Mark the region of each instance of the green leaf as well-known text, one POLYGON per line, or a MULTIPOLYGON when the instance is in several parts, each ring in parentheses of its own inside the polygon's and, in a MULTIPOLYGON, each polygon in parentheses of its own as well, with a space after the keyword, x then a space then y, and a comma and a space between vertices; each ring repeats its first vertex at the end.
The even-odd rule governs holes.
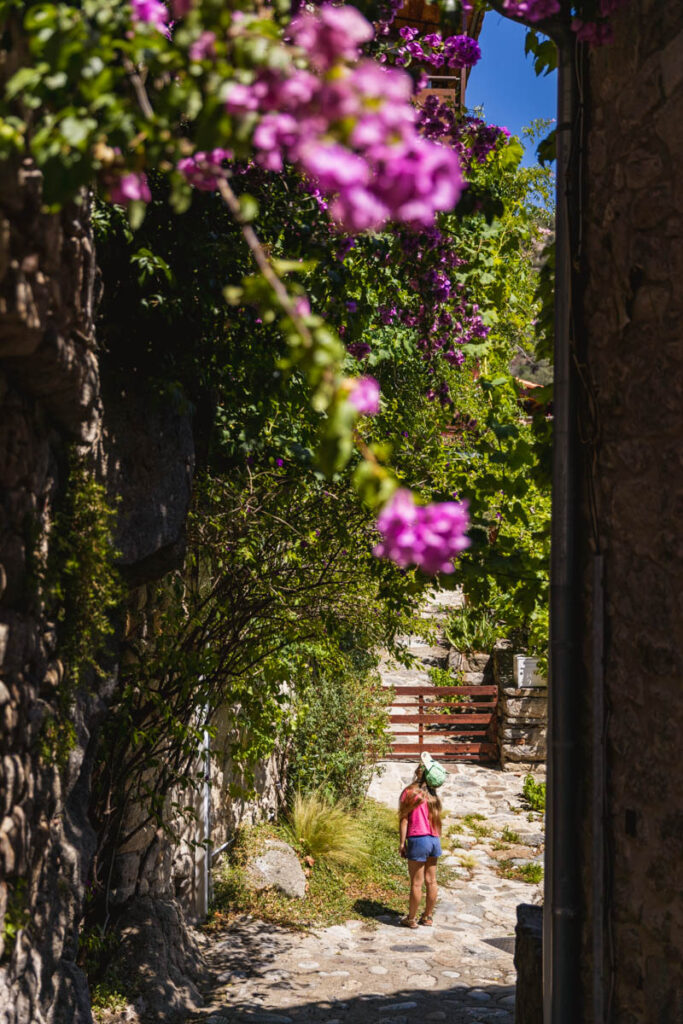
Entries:
POLYGON ((536 151, 539 162, 542 166, 552 163, 556 160, 556 146, 557 134, 556 129, 553 129, 546 138, 539 143, 536 151))
POLYGON ((257 219, 259 214, 259 205, 256 199, 249 194, 243 193, 238 198, 241 219, 244 223, 248 223, 257 219))
POLYGON ((59 122, 59 126, 61 133, 67 141, 71 145, 75 148, 80 148, 97 128, 97 123, 93 118, 85 117, 77 117, 72 115, 68 115, 59 122))
POLYGON ((135 231, 143 224, 147 210, 147 205, 144 201, 138 200, 134 200, 129 203, 128 210, 128 219, 132 230, 135 231))

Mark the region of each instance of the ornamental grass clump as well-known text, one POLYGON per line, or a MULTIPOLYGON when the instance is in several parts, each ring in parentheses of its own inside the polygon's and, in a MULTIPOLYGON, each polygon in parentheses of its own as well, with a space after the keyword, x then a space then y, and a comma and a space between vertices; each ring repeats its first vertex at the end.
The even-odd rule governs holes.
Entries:
POLYGON ((360 867, 368 861, 368 849, 361 822, 349 813, 347 805, 342 802, 332 804, 319 791, 304 795, 297 791, 289 817, 289 829, 296 844, 303 850, 304 854, 327 866, 360 867))

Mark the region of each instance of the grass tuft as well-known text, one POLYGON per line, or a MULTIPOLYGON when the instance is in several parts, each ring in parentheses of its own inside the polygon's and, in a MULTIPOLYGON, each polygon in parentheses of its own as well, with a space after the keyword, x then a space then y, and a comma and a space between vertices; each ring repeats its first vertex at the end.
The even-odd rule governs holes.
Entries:
POLYGON ((463 822, 474 835, 479 839, 490 837, 492 833, 491 827, 481 823, 487 820, 484 815, 477 813, 468 814, 463 817, 463 822))
POLYGON ((514 865, 508 860, 499 861, 499 874, 503 877, 513 880, 523 881, 532 884, 538 884, 543 878, 544 873, 541 863, 532 862, 522 865, 514 865))
POLYGON ((357 816, 352 816, 344 803, 331 804, 320 792, 303 795, 297 792, 289 817, 289 828, 293 842, 308 856, 327 865, 362 867, 367 864, 369 854, 366 835, 361 822, 357 816))

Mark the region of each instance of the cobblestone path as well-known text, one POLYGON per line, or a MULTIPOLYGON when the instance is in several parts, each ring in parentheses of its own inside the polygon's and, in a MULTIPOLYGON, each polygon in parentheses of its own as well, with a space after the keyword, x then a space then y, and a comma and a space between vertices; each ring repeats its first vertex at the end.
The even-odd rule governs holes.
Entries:
MULTIPOLYGON (((441 884, 433 928, 404 929, 393 914, 297 933, 244 917, 223 933, 204 938, 206 958, 219 977, 219 986, 212 992, 211 1006, 192 1018, 205 1024, 298 1024, 414 1024, 442 1021, 452 1024, 513 1024, 515 972, 512 958, 517 904, 540 901, 542 885, 501 877, 500 860, 505 860, 511 868, 542 862, 543 826, 539 815, 528 815, 522 800, 523 773, 462 763, 449 766, 449 778, 440 790, 446 817, 441 865, 448 868, 448 887, 441 884)), ((437 631, 432 644, 414 639, 409 648, 418 660, 410 669, 383 662, 380 670, 385 683, 419 685, 428 683, 429 666, 446 666, 448 657, 439 624, 447 608, 461 603, 458 593, 444 593, 429 600, 423 616, 433 621, 437 631)), ((393 809, 404 786, 411 780, 416 763, 389 762, 379 765, 368 796, 393 809)))
MULTIPOLYGON (((461 764, 453 766, 441 792, 449 823, 459 828, 446 840, 444 861, 454 876, 447 888, 442 885, 433 928, 404 929, 393 915, 295 934, 245 917, 224 933, 206 940, 206 956, 219 975, 219 987, 213 992, 211 1006, 192 1019, 207 1024, 288 1024, 302 1021, 323 1024, 412 1024, 439 1020, 453 1024, 514 1024, 514 996, 513 937, 517 903, 540 900, 540 886, 500 877, 496 857, 522 864, 538 860, 543 839, 541 823, 520 810, 522 775, 474 765, 461 764), (504 835, 518 834, 515 842, 503 844, 504 835)), ((372 781, 370 796, 394 808, 400 788, 411 778, 413 766, 394 762, 372 781)))

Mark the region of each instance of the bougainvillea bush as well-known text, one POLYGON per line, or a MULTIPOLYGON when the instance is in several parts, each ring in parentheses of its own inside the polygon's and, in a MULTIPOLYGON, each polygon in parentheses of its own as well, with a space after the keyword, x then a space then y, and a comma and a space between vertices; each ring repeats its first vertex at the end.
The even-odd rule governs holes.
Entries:
MULTIPOLYGON (((380 230, 391 222, 404 230, 429 230, 461 200, 479 202, 468 178, 468 163, 482 161, 497 144, 501 132, 474 119, 456 123, 452 111, 431 106, 420 113, 413 102, 415 79, 400 66, 468 68, 480 57, 477 42, 462 34, 417 36, 409 29, 392 41, 390 29, 398 4, 368 10, 371 20, 353 6, 337 4, 234 6, 215 0, 83 0, 82 4, 4 1, 0 6, 6 52, 4 100, 0 109, 0 157, 9 161, 29 156, 43 172, 43 195, 48 209, 90 187, 127 210, 132 225, 138 227, 152 198, 151 175, 166 179, 170 204, 177 213, 187 209, 196 193, 217 191, 242 229, 258 269, 241 287, 228 289, 232 300, 261 308, 287 338, 288 351, 281 368, 306 376, 315 409, 327 417, 320 465, 328 474, 342 469, 356 449, 369 466, 355 478, 364 499, 379 506, 389 499, 398 482, 390 470, 353 439, 360 418, 373 414, 375 403, 358 399, 372 384, 349 381, 341 369, 345 350, 321 312, 282 281, 292 266, 274 265, 250 223, 258 227, 259 207, 248 187, 248 172, 259 167, 274 176, 288 169, 299 175, 301 200, 313 197, 332 232, 354 234, 380 230)), ((548 31, 561 22, 590 43, 604 41, 615 1, 503 0, 502 12, 548 31)), ((448 309, 442 323, 421 339, 426 351, 438 346, 457 363, 462 355, 449 341, 448 309)), ((443 566, 463 547, 461 532, 442 534, 443 566)), ((457 320, 461 344, 478 325, 465 308, 457 320)), ((436 294, 448 286, 437 268, 430 283, 436 294)), ((534 36, 535 52, 548 45, 534 36)))

